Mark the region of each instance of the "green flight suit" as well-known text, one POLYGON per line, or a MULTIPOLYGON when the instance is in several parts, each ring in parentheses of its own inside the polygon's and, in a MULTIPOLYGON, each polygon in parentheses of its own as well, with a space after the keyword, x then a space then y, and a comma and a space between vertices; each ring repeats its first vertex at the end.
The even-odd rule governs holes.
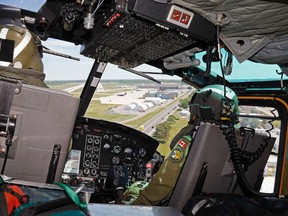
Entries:
POLYGON ((45 74, 41 72, 36 71, 31 69, 19 69, 17 68, 0 66, 0 77, 12 79, 21 80, 23 83, 36 86, 43 87, 47 87, 47 86, 44 82, 45 74))
POLYGON ((156 205, 169 199, 171 195, 179 176, 186 158, 191 140, 191 137, 189 133, 193 128, 193 125, 188 125, 181 130, 175 137, 170 144, 174 146, 169 155, 164 161, 157 173, 153 176, 151 180, 143 190, 139 190, 139 196, 135 200, 131 200, 132 205, 156 205))

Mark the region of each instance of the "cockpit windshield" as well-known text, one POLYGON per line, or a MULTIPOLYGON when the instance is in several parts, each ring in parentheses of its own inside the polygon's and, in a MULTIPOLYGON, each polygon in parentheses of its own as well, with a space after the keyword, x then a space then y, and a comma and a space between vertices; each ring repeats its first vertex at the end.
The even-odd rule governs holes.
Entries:
MULTIPOLYGON (((240 82, 271 81, 279 80, 283 79, 284 80, 288 80, 288 75, 283 74, 283 76, 282 76, 280 67, 276 64, 268 64, 256 63, 248 60, 243 62, 244 63, 239 63, 236 58, 233 58, 232 65, 232 70, 231 74, 225 74, 225 79, 232 83, 240 82)), ((218 62, 213 62, 211 68, 211 73, 214 73, 222 77, 222 73, 220 63, 218 62)), ((201 63, 199 67, 203 70, 205 70, 206 66, 204 62, 202 60, 201 63)), ((198 58, 201 60, 204 53, 200 53, 196 55, 196 58, 198 58)), ((225 64, 225 60, 226 58, 224 52, 222 63, 225 64)))
POLYGON ((1 3, 2 4, 6 5, 10 5, 10 6, 24 9, 32 11, 37 12, 45 2, 45 0, 30 0, 26 1, 20 0, 2 0, 1 3))

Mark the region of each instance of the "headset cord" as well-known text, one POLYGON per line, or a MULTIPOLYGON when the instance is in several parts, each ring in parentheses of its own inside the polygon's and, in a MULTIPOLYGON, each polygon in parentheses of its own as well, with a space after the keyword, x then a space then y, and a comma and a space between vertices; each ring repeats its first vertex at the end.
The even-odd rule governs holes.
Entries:
MULTIPOLYGON (((235 132, 234 124, 232 123, 231 123, 227 125, 223 125, 220 127, 223 131, 223 133, 228 143, 229 148, 231 156, 231 158, 234 168, 238 181, 240 187, 244 195, 248 197, 258 197, 260 196, 273 197, 277 195, 274 193, 263 193, 255 191, 249 184, 245 175, 245 169, 247 169, 247 167, 243 166, 241 159, 241 151, 238 147, 235 132)), ((259 158, 261 156, 259 152, 264 151, 263 146, 258 148, 262 149, 260 151, 259 149, 257 156, 255 156, 254 159, 257 157, 259 158)))

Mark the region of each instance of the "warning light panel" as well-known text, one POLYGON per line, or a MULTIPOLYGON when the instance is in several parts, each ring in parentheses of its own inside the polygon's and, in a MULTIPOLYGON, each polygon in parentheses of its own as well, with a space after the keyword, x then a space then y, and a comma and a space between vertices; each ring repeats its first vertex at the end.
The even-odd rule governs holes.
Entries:
POLYGON ((179 11, 175 9, 175 10, 172 11, 172 14, 170 18, 173 20, 177 21, 178 23, 181 17, 182 14, 183 13, 179 11))
POLYGON ((167 18, 167 21, 174 24, 184 28, 187 29, 188 29, 190 25, 194 15, 194 13, 190 11, 186 10, 175 5, 174 4, 171 8, 167 18))
POLYGON ((120 16, 121 18, 121 14, 117 12, 113 14, 103 25, 107 27, 110 27, 120 16))

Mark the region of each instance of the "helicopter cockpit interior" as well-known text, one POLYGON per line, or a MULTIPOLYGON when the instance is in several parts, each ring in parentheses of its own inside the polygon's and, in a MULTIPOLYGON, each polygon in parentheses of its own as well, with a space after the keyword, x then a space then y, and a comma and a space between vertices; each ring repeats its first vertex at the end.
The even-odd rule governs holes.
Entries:
MULTIPOLYGON (((255 28, 260 22, 257 18, 251 19, 253 12, 259 14, 259 20, 264 19, 263 7, 276 10, 282 17, 288 12, 288 4, 281 1, 274 2, 259 0, 254 1, 255 9, 248 3, 222 1, 218 3, 211 1, 206 5, 200 1, 180 0, 46 0, 37 11, 0 4, 0 27, 6 23, 26 27, 44 42, 49 38, 65 41, 81 46, 80 54, 94 60, 93 64, 79 98, 75 98, 66 92, 31 85, 0 75, 0 163, 2 167, 1 175, 5 176, 5 181, 26 187, 55 189, 54 182, 59 181, 76 189, 80 187, 84 193, 84 199, 92 204, 87 208, 94 214, 112 214, 120 208, 111 204, 123 195, 118 189, 126 189, 137 181, 149 181, 158 169, 164 158, 157 150, 161 142, 143 132, 120 123, 84 116, 87 110, 107 65, 112 63, 125 71, 138 75, 151 81, 159 83, 152 72, 140 71, 134 68, 143 64, 155 67, 161 74, 178 77, 184 83, 196 89, 215 84, 223 85, 232 89, 238 96, 240 109, 239 120, 235 135, 208 120, 201 123, 193 133, 193 139, 186 161, 170 198, 161 206, 153 206, 154 215, 188 215, 183 210, 191 198, 216 194, 229 194, 247 197, 271 197, 277 199, 282 207, 270 206, 270 198, 261 204, 271 215, 280 215, 288 211, 285 206, 288 187, 286 183, 288 177, 287 134, 288 104, 287 88, 286 45, 287 26, 284 18, 273 18, 273 24, 280 23, 273 29, 266 20, 259 28, 255 28), (236 66, 247 60, 266 65, 271 64, 277 65, 281 72, 274 70, 272 75, 265 71, 253 71, 248 69, 239 76, 236 66), (266 169, 270 155, 277 155, 272 188, 268 194, 260 190, 265 177, 270 170, 266 169), (277 137, 272 137, 270 131, 277 127, 280 131, 277 137), (259 113, 254 113, 244 106, 259 107, 259 113), (261 123, 261 127, 250 128, 253 122, 261 123), (233 158, 237 151, 241 155, 236 162, 233 158), (260 107, 274 108, 269 113, 260 107), (249 9, 245 18, 242 8, 249 9), (240 11, 243 16, 235 17, 240 11), (219 65, 216 70, 214 64, 219 65)), ((0 31, 0 61, 12 62, 14 53, 10 51, 12 40, 6 40, 0 31)), ((123 214, 135 213, 140 209, 126 206, 123 214)), ((141 215, 148 215, 150 209, 143 207, 141 215)), ((51 54, 51 50, 44 46, 40 50, 51 54)))

